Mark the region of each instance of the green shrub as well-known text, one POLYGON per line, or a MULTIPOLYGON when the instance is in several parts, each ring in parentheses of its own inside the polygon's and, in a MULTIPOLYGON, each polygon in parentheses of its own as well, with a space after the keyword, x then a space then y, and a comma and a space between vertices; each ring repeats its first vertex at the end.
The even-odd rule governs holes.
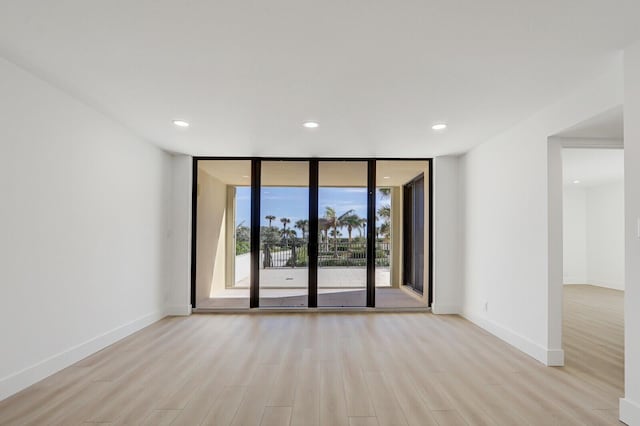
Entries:
POLYGON ((236 255, 240 255, 245 254, 250 252, 250 243, 245 241, 237 241, 236 244, 236 255))
POLYGON ((375 263, 377 267, 389 267, 390 265, 388 258, 378 258, 375 263))
POLYGON ((387 258, 389 255, 389 251, 387 250, 377 249, 376 252, 376 258, 387 258))
POLYGON ((319 260, 319 266, 324 267, 347 267, 362 266, 366 266, 366 259, 350 259, 335 258, 331 259, 323 259, 319 260))

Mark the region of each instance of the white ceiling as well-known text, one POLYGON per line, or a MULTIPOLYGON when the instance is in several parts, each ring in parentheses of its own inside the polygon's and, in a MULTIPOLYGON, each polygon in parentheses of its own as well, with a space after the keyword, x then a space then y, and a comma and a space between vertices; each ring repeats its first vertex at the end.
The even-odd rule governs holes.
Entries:
POLYGON ((624 177, 624 151, 621 149, 564 149, 562 153, 563 161, 563 166, 564 184, 568 186, 579 187, 587 187, 612 182, 623 181, 624 177), (576 180, 580 182, 577 184, 572 183, 576 180))
POLYGON ((623 107, 621 106, 594 117, 555 135, 556 136, 571 138, 584 138, 589 139, 598 138, 620 140, 624 140, 624 130, 623 107))
POLYGON ((119 0, 101 1, 1 0, 0 5, 0 54, 121 122, 137 134, 168 150, 203 155, 318 155, 418 157, 465 151, 550 103, 612 62, 623 47, 640 37, 639 0, 411 0, 407 1, 383 0, 282 0, 260 1, 224 0, 119 0), (450 130, 434 135, 431 124, 446 120, 450 130), (304 120, 319 120, 321 128, 310 131, 299 126, 304 120), (176 129, 170 122, 178 118, 190 121, 190 129, 176 129))

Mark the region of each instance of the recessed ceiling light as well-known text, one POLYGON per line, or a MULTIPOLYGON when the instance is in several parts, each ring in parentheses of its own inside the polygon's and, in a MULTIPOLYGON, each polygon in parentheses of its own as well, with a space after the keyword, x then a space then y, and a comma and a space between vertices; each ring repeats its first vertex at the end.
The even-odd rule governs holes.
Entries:
POLYGON ((441 131, 446 129, 447 127, 447 125, 443 123, 433 124, 432 129, 435 131, 441 131))
POLYGON ((390 179, 390 176, 384 176, 383 179, 390 179))
POLYGON ((574 180, 573 183, 575 184, 579 184, 580 182, 580 180, 574 180))
POLYGON ((313 128, 317 128, 319 127, 319 123, 314 121, 306 121, 303 123, 303 127, 312 129, 313 128))
POLYGON ((251 176, 245 175, 243 175, 242 178, 248 178, 251 176))
POLYGON ((179 127, 189 127, 189 123, 183 120, 173 120, 173 124, 179 127))

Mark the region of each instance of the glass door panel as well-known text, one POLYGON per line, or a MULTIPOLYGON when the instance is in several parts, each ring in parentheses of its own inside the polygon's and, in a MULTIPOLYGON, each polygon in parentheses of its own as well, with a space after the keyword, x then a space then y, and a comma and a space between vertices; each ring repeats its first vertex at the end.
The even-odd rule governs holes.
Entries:
POLYGON ((251 160, 198 160, 197 168, 196 275, 196 295, 195 308, 249 308, 250 279, 251 195, 251 160))
POLYGON ((262 161, 261 167, 260 212, 261 221, 260 234, 260 261, 259 265, 260 307, 305 307, 308 303, 308 262, 309 196, 309 163, 305 161, 262 161))
POLYGON ((366 161, 319 161, 318 218, 318 307, 359 307, 366 306, 367 261, 367 185, 368 169, 366 161))
POLYGON ((424 176, 428 176, 429 165, 426 161, 408 160, 377 160, 376 165, 376 226, 375 230, 376 258, 375 265, 376 307, 387 308, 404 308, 427 307, 427 299, 421 295, 421 287, 414 286, 414 282, 422 284, 424 277, 424 248, 425 234, 424 225, 427 218, 425 213, 424 176), (403 285, 410 287, 412 291, 406 291, 403 285))

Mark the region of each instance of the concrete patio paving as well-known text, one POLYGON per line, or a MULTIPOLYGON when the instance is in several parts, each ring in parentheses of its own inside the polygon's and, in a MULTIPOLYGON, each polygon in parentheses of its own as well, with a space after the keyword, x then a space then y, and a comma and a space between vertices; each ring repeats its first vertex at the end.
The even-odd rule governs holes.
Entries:
MULTIPOLYGON (((416 294, 404 289, 388 287, 384 288, 376 288, 376 308, 426 308, 426 302, 416 294)), ((366 303, 366 289, 318 289, 318 307, 364 307, 366 303)), ((261 289, 260 294, 260 307, 306 307, 308 302, 308 289, 261 289)), ((230 289, 221 297, 214 297, 199 301, 197 307, 207 309, 244 309, 249 308, 249 289, 230 289)))
MULTIPOLYGON (((366 267, 319 267, 318 272, 318 306, 357 307, 366 306, 366 267)), ((307 305, 308 291, 308 267, 273 267, 275 268, 260 268, 260 307, 303 307, 307 305)), ((209 298, 198 302, 198 308, 248 308, 250 282, 249 273, 249 255, 242 255, 236 257, 236 277, 240 278, 234 287, 214 291, 209 298)), ((377 267, 375 273, 377 307, 426 307, 425 303, 418 296, 398 288, 391 288, 390 271, 389 267, 377 267)))
MULTIPOLYGON (((346 288, 364 288, 366 285, 366 269, 361 267, 322 267, 318 269, 318 287, 335 289, 346 288)), ((268 269, 260 269, 260 288, 306 288, 308 281, 308 268, 270 268, 268 269)), ((390 273, 389 268, 376 268, 376 272, 375 277, 376 287, 390 287, 390 273)), ((248 275, 237 282, 235 288, 249 288, 250 281, 248 275)))

